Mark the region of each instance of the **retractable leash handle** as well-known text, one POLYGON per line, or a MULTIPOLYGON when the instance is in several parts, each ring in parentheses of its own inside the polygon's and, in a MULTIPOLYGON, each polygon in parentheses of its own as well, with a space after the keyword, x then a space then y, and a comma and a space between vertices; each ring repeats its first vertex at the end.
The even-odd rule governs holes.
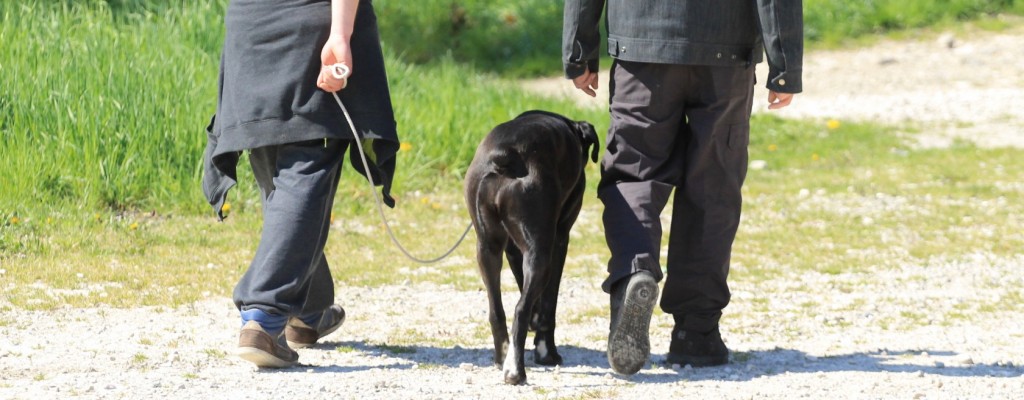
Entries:
MULTIPOLYGON (((421 259, 414 256, 403 247, 394 234, 384 213, 381 199, 375 188, 375 184, 362 146, 362 141, 346 108, 336 92, 331 92, 334 98, 341 109, 354 137, 354 141, 358 149, 372 196, 376 203, 379 215, 384 223, 387 232, 391 240, 400 250, 405 256, 414 261, 425 264, 433 263, 442 260, 453 252, 463 241, 472 227, 472 223, 468 224, 461 236, 452 247, 443 254, 435 258, 429 259, 421 259)), ((332 76, 336 78, 345 80, 343 87, 347 86, 347 79, 352 70, 346 65, 342 63, 338 63, 327 67, 332 76)))

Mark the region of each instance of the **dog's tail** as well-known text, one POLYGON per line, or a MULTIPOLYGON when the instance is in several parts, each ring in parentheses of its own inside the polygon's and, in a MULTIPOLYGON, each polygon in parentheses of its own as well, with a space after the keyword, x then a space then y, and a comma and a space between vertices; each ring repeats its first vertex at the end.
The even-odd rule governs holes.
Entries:
POLYGON ((593 162, 597 162, 600 148, 599 138, 593 125, 585 121, 575 121, 573 125, 579 136, 581 142, 584 160, 587 158, 588 149, 590 153, 590 157, 593 162))
POLYGON ((586 121, 574 121, 563 115, 547 111, 539 110, 532 110, 521 113, 517 118, 535 114, 550 116, 564 121, 567 125, 576 132, 581 143, 582 147, 584 163, 587 157, 589 151, 590 158, 593 162, 597 162, 600 150, 600 141, 593 125, 586 121))
POLYGON ((528 172, 525 161, 520 153, 513 149, 504 147, 492 150, 488 155, 488 159, 489 163, 492 167, 494 173, 503 176, 514 178, 520 178, 525 176, 528 172))

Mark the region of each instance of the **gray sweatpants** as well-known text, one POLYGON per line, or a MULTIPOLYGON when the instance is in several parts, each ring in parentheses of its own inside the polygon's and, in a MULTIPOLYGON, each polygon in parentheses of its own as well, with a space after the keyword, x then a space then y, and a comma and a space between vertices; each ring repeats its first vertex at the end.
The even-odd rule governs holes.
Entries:
POLYGON ((249 159, 257 182, 262 192, 263 224, 261 238, 252 263, 234 289, 234 302, 240 310, 255 308, 277 315, 294 316, 320 312, 334 303, 334 283, 323 251, 327 240, 332 206, 340 176, 342 163, 349 142, 345 140, 316 140, 250 149, 249 159))
POLYGON ((741 187, 747 171, 749 130, 754 80, 754 67, 719 67, 640 63, 616 60, 612 67, 610 109, 611 123, 602 165, 598 194, 605 207, 603 216, 606 238, 611 255, 604 290, 609 293, 616 282, 640 270, 650 271, 660 281, 662 277, 660 258, 662 230, 660 216, 675 188, 665 281, 661 302, 662 311, 672 314, 684 329, 706 331, 715 328, 730 297, 727 281, 731 249, 740 220, 741 204, 741 187))

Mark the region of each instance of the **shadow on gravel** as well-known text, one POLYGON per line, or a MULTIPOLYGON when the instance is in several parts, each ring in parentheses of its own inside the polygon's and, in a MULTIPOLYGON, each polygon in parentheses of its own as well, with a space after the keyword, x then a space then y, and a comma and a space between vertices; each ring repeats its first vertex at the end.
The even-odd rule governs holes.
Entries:
MULTIPOLYGON (((748 381, 759 378, 790 374, 825 374, 837 372, 864 372, 899 373, 955 377, 1000 377, 1011 378, 1024 376, 1024 366, 1003 363, 993 364, 975 363, 966 355, 951 351, 937 350, 886 350, 821 357, 812 356, 798 350, 778 349, 732 352, 729 364, 715 367, 691 368, 667 365, 664 354, 653 354, 647 367, 635 375, 618 377, 637 383, 657 383, 710 380, 723 381, 748 381)), ((285 372, 343 373, 369 370, 374 368, 405 369, 441 367, 446 368, 495 368, 492 348, 464 348, 460 346, 446 348, 430 346, 377 344, 358 341, 328 342, 314 346, 318 350, 356 352, 367 357, 379 358, 386 362, 367 365, 298 366, 278 371, 285 372)), ((561 374, 601 376, 612 374, 604 350, 562 344, 558 350, 565 360, 561 367, 561 374)), ((543 368, 532 361, 532 346, 527 345, 526 368, 543 368)))
MULTIPOLYGON (((295 370, 304 372, 311 367, 314 372, 340 372, 366 370, 380 367, 410 369, 414 364, 454 368, 464 367, 468 364, 480 368, 489 368, 494 367, 492 348, 467 348, 456 346, 449 348, 413 345, 394 345, 353 341, 325 341, 310 348, 326 351, 342 350, 357 352, 366 357, 382 357, 406 360, 410 363, 397 362, 391 365, 346 366, 332 367, 301 365, 285 370, 295 370)), ((584 366, 588 367, 609 368, 604 351, 569 345, 562 345, 557 348, 564 359, 563 368, 584 366)), ((525 358, 527 368, 543 367, 533 362, 532 346, 528 343, 525 358)))
POLYGON ((1009 364, 976 364, 966 355, 951 351, 922 349, 896 351, 888 350, 821 357, 814 357, 798 350, 782 349, 733 352, 727 365, 715 367, 691 369, 667 366, 664 355, 652 355, 652 367, 629 379, 638 382, 669 382, 681 380, 689 381, 708 380, 747 381, 758 378, 789 374, 826 374, 834 372, 864 372, 899 373, 956 377, 1000 377, 1011 378, 1024 376, 1024 366, 1009 364))

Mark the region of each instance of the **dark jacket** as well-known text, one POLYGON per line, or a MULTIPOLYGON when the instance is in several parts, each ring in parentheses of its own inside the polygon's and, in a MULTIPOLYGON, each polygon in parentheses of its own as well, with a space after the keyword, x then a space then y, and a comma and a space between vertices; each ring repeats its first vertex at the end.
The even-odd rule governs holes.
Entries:
MULTIPOLYGON (((236 166, 242 151, 259 147, 321 139, 353 139, 353 134, 333 96, 314 86, 321 66, 320 53, 329 35, 331 0, 231 0, 225 16, 226 33, 221 58, 218 100, 216 115, 207 128, 207 146, 204 156, 204 193, 219 217, 229 189, 236 184, 236 166)), ((395 203, 390 193, 399 143, 372 1, 364 0, 359 4, 350 45, 353 56, 353 77, 346 88, 338 93, 364 142, 371 170, 365 172, 356 146, 350 146, 350 162, 356 171, 371 176, 376 184, 381 185, 384 202, 393 207, 395 203)))
POLYGON ((803 17, 801 0, 565 0, 563 34, 563 60, 566 76, 571 79, 583 74, 587 69, 598 71, 600 34, 598 25, 603 11, 607 11, 608 51, 612 57, 626 61, 693 65, 746 66, 762 61, 762 53, 767 53, 769 68, 767 89, 785 93, 799 93, 802 89, 803 17))

